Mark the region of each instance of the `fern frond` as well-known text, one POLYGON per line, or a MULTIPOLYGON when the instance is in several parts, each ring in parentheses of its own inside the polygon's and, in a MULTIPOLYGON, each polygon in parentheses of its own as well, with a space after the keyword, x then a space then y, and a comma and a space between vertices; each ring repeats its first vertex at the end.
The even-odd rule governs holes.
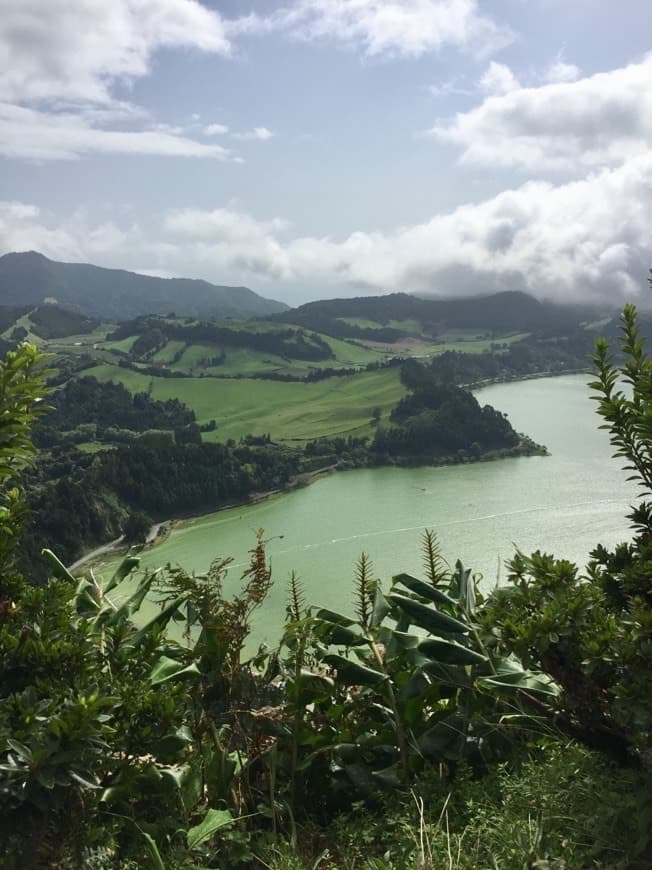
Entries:
POLYGON ((422 536, 422 542, 421 547, 425 574, 430 581, 434 588, 440 586, 445 582, 447 575, 447 564, 442 555, 438 538, 435 532, 429 529, 425 529, 422 536))
POLYGON ((372 577, 373 567, 373 563, 366 553, 362 552, 356 564, 354 578, 355 604, 355 613, 361 625, 366 629, 369 623, 373 607, 373 581, 372 577))
POLYGON ((301 620, 305 611, 305 598, 304 589, 298 574, 293 569, 289 576, 288 597, 288 601, 286 611, 288 621, 293 622, 297 622, 301 620))

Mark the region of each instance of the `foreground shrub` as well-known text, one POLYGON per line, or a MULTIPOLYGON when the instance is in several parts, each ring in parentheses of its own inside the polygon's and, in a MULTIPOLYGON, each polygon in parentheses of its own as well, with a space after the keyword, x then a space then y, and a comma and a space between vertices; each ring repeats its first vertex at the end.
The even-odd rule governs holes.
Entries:
POLYGON ((644 784, 640 773, 618 769, 600 756, 573 744, 551 744, 533 754, 525 753, 510 764, 502 764, 478 780, 462 770, 453 784, 431 778, 417 782, 408 800, 389 798, 375 811, 370 811, 360 802, 324 828, 308 827, 299 830, 297 845, 278 848, 266 862, 275 870, 300 870, 317 867, 327 870, 472 870, 497 867, 501 870, 580 870, 591 867, 611 870, 649 866, 641 855, 641 833, 636 824, 636 804, 644 784))

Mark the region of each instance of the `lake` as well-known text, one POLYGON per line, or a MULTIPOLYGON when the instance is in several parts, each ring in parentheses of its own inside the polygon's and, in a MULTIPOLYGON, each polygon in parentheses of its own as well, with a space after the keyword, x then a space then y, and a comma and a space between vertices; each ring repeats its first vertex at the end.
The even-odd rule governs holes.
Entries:
POLYGON ((507 413, 514 427, 549 447, 550 455, 444 467, 362 469, 329 475, 304 488, 246 507, 227 510, 179 525, 165 542, 143 555, 142 564, 151 568, 169 561, 203 572, 215 557, 234 556, 228 580, 236 587, 258 528, 264 528, 273 569, 274 586, 269 599, 255 620, 255 640, 277 641, 284 617, 288 574, 294 568, 302 579, 309 602, 348 612, 354 563, 363 550, 374 560, 374 573, 388 586, 392 575, 404 571, 420 575, 420 539, 424 527, 437 531, 444 555, 452 564, 457 558, 483 576, 483 587, 489 588, 506 577, 504 563, 518 547, 528 554, 537 548, 582 563, 598 541, 608 546, 631 537, 625 515, 637 496, 635 485, 627 481, 618 461, 612 459, 608 435, 601 431, 583 374, 491 385, 475 393, 479 400, 507 413))

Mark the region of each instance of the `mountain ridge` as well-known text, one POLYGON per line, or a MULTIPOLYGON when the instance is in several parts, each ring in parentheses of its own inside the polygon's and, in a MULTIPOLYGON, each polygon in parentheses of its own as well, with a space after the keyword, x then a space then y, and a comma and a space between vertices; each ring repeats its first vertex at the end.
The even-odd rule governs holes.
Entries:
POLYGON ((145 314, 165 314, 173 310, 177 315, 240 319, 266 316, 283 311, 288 307, 283 303, 260 296, 248 288, 214 284, 200 279, 155 277, 122 269, 110 269, 86 263, 68 263, 52 260, 35 251, 5 253, 0 258, 0 305, 8 306, 32 304, 37 305, 52 301, 66 308, 92 316, 112 320, 122 320, 145 314))
POLYGON ((487 331, 502 330, 527 331, 552 329, 574 325, 584 320, 591 320, 599 314, 596 306, 564 306, 537 299, 522 291, 504 291, 483 296, 443 298, 427 297, 404 293, 393 293, 380 296, 365 296, 313 301, 289 310, 271 315, 270 320, 290 323, 342 338, 372 338, 371 332, 379 333, 379 340, 392 341, 394 333, 405 330, 407 321, 414 321, 420 332, 434 336, 448 329, 473 329, 487 331))

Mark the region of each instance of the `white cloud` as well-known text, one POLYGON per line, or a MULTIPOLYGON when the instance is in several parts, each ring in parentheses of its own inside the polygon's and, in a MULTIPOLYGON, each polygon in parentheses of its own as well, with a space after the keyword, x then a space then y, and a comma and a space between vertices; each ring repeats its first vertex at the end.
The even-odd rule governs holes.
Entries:
POLYGON ((457 79, 448 79, 429 86, 429 91, 433 97, 463 96, 468 97, 473 96, 474 92, 470 89, 466 88, 459 84, 457 79))
POLYGON ((130 130, 110 130, 95 126, 83 113, 59 112, 46 112, 0 102, 0 154, 9 157, 42 160, 74 159, 86 154, 112 153, 209 158, 224 160, 230 159, 230 151, 218 145, 200 143, 180 134, 179 129, 160 124, 152 129, 130 130))
POLYGON ((579 169, 615 165, 634 155, 648 151, 652 142, 652 55, 648 55, 643 61, 611 72, 597 74, 574 81, 557 82, 533 88, 522 87, 505 94, 488 96, 478 107, 459 113, 447 122, 438 124, 430 131, 437 139, 458 145, 462 149, 461 162, 497 166, 517 167, 532 170, 575 171, 579 169))
POLYGON ((252 284, 259 291, 278 296, 275 286, 280 282, 304 298, 311 288, 329 286, 340 295, 398 289, 464 295, 520 288, 539 296, 565 301, 600 299, 618 303, 645 288, 652 237, 652 154, 647 153, 583 179, 555 186, 548 182, 530 182, 486 200, 434 216, 426 222, 387 233, 357 232, 344 239, 291 236, 289 224, 278 218, 262 221, 234 208, 208 210, 186 209, 169 212, 159 226, 145 229, 141 226, 91 225, 86 215, 77 215, 60 225, 31 205, 9 203, 0 208, 0 249, 7 250, 34 248, 61 259, 92 260, 105 265, 154 270, 224 282, 252 284))
POLYGON ((307 40, 329 39, 360 48, 369 56, 382 55, 416 57, 449 46, 471 48, 482 54, 488 54, 510 43, 514 36, 507 27, 499 25, 491 18, 480 13, 477 0, 298 0, 293 4, 266 16, 250 15, 228 24, 228 32, 233 35, 284 30, 299 38, 307 40))
POLYGON ((233 138, 243 141, 267 141, 274 137, 274 133, 266 127, 255 127, 253 130, 239 133, 233 133, 233 138))
POLYGON ((152 54, 161 47, 190 47, 205 51, 229 54, 230 45, 221 16, 195 0, 109 0, 0 0, 0 98, 12 101, 26 101, 59 98, 81 101, 110 102, 112 83, 142 77, 148 73, 152 54))
POLYGON ((276 218, 266 221, 261 221, 244 212, 237 211, 233 208, 223 208, 211 210, 189 209, 170 210, 164 218, 163 226, 164 230, 174 235, 183 236, 199 240, 210 240, 230 242, 258 240, 273 234, 284 232, 289 226, 286 221, 276 218))
POLYGON ((550 83, 569 82, 573 82, 580 78, 581 74, 580 68, 574 64, 569 64, 559 58, 549 66, 545 73, 544 80, 550 83))
POLYGON ((179 125, 149 122, 145 110, 113 98, 116 84, 128 84, 150 72, 152 54, 162 48, 181 47, 228 55, 231 49, 220 14, 195 0, 22 0, 0 0, 0 153, 9 157, 44 160, 73 158, 90 153, 140 154, 227 159, 229 152, 221 147, 192 140, 179 125))
POLYGON ((509 67, 503 64, 492 61, 480 81, 480 86, 482 90, 491 94, 505 94, 511 91, 519 89, 520 85, 509 67))
POLYGON ((229 127, 225 125, 221 124, 215 123, 205 126, 203 131, 205 135, 211 136, 216 135, 223 135, 229 132, 229 127))

